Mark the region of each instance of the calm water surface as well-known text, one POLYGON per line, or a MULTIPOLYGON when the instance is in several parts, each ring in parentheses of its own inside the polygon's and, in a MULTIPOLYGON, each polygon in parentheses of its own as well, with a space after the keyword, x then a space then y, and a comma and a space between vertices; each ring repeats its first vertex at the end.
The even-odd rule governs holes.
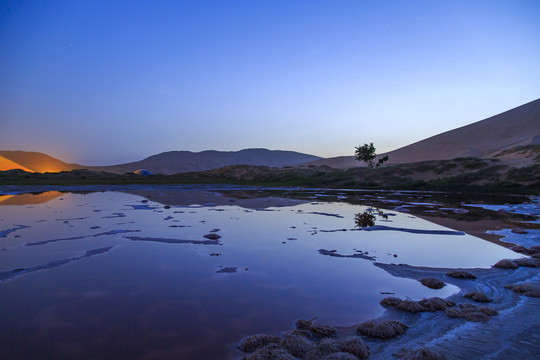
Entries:
POLYGON ((519 256, 505 248, 398 211, 382 209, 386 218, 378 216, 374 227, 362 229, 355 226, 355 214, 364 212, 368 207, 340 202, 300 201, 288 206, 259 207, 235 204, 214 205, 195 200, 189 205, 165 206, 136 195, 119 192, 67 193, 50 192, 39 195, 0 196, 0 359, 206 359, 237 358, 242 355, 233 348, 241 337, 256 333, 279 333, 292 327, 295 320, 317 318, 319 322, 342 326, 354 324, 380 315, 384 310, 379 304, 384 292, 414 299, 433 296, 447 297, 458 290, 453 285, 434 291, 413 280, 393 277, 376 266, 375 262, 441 267, 488 267, 500 259, 519 256), (220 235, 219 239, 204 238, 209 234, 220 235))

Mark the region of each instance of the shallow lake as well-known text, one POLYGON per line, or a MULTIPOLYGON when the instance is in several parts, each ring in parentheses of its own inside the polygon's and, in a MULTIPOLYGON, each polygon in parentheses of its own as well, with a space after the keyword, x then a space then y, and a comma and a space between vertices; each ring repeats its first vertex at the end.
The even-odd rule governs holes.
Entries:
MULTIPOLYGON (((221 359, 242 357, 234 345, 244 336, 259 333, 279 333, 291 328, 296 320, 317 318, 319 323, 346 326, 376 317, 384 311, 378 302, 388 294, 416 299, 434 296, 447 297, 458 290, 452 285, 434 291, 413 280, 393 277, 375 263, 402 263, 417 266, 456 268, 489 267, 502 258, 516 258, 521 256, 504 247, 425 220, 406 211, 408 205, 388 195, 372 194, 365 197, 383 199, 384 207, 347 203, 344 196, 317 191, 293 199, 255 189, 216 191, 210 189, 178 186, 91 192, 50 191, 32 194, 4 189, 0 198, 0 359, 72 359, 76 358, 123 359, 221 359), (375 222, 362 227, 357 219, 363 215, 375 222)), ((461 214, 468 210, 449 209, 461 214)), ((421 204, 432 205, 424 198, 421 204)))

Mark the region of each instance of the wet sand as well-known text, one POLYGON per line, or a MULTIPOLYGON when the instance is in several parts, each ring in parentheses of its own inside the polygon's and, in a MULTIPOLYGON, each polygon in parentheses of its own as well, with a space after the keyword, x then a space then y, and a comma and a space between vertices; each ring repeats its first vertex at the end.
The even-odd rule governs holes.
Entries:
MULTIPOLYGON (((485 322, 474 322, 448 317, 444 311, 412 313, 392 309, 388 309, 376 320, 397 320, 409 326, 405 334, 389 340, 380 340, 361 336, 370 349, 369 359, 389 359, 398 358, 393 355, 403 349, 410 350, 426 348, 443 354, 448 360, 493 359, 537 359, 540 352, 540 318, 537 313, 540 306, 540 298, 534 298, 515 293, 503 286, 524 282, 533 283, 540 288, 540 278, 538 268, 521 267, 515 270, 509 270, 493 268, 489 269, 462 269, 475 275, 477 279, 457 279, 446 275, 447 271, 455 269, 441 268, 417 267, 406 265, 374 263, 394 276, 418 280, 427 277, 435 277, 460 288, 460 292, 447 298, 457 304, 470 304, 489 307, 498 311, 498 315, 485 322), (479 303, 465 297, 464 294, 474 291, 481 291, 494 301, 487 303, 479 303)), ((351 336, 357 336, 356 329, 359 324, 346 327, 337 327, 337 340, 342 340, 351 336)), ((238 352, 238 358, 242 358, 242 353, 238 352)))
MULTIPOLYGON (((435 277, 460 288, 460 293, 447 298, 457 304, 480 304, 462 296, 470 291, 483 291, 494 301, 486 304, 500 313, 486 322, 469 322, 465 320, 450 318, 443 312, 426 312, 414 314, 396 310, 386 310, 382 318, 402 321, 409 326, 406 334, 395 339, 386 341, 365 339, 372 352, 370 359, 385 359, 392 358, 392 354, 402 349, 415 349, 421 347, 426 347, 442 353, 449 359, 509 359, 517 356, 521 359, 537 359, 540 352, 540 317, 536 315, 540 306, 540 299, 527 297, 513 292, 503 286, 523 282, 531 282, 540 287, 540 280, 538 268, 527 268, 521 267, 515 270, 492 269, 465 269, 476 276, 476 279, 455 279, 444 274, 451 269, 414 267, 406 265, 383 264, 377 263, 375 265, 387 271, 394 276, 419 280, 426 277, 435 277)), ((339 329, 342 335, 354 333, 356 326, 339 329)))
POLYGON ((485 219, 477 221, 465 221, 437 216, 416 215, 426 220, 451 229, 462 231, 468 234, 494 243, 503 246, 508 247, 508 243, 501 240, 504 236, 488 233, 488 231, 496 231, 509 228, 511 229, 516 228, 539 228, 540 226, 536 224, 525 224, 505 219, 500 219, 496 220, 492 219, 485 219))

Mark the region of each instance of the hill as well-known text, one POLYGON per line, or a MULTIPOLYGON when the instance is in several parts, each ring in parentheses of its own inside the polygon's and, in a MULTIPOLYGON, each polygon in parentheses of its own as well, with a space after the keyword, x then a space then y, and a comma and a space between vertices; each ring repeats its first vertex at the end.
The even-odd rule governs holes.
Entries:
POLYGON ((91 170, 102 171, 119 174, 135 171, 139 169, 146 169, 156 174, 158 173, 167 175, 186 172, 210 170, 232 165, 252 165, 276 167, 280 167, 289 166, 319 159, 321 157, 290 151, 286 151, 262 149, 245 149, 238 151, 221 151, 209 150, 200 152, 180 151, 174 151, 166 152, 151 156, 141 161, 118 165, 101 167, 87 167, 91 170))
POLYGON ((0 156, 0 171, 4 171, 14 169, 18 169, 23 170, 29 172, 33 172, 32 170, 14 162, 2 156, 0 156))
MULTIPOLYGON (((531 102, 492 117, 455 129, 436 135, 387 153, 389 157, 389 163, 407 163, 432 160, 448 160, 456 158, 474 157, 479 158, 497 158, 516 166, 527 166, 534 162, 540 145, 540 99, 531 102)), ((339 168, 346 168, 357 167, 361 164, 351 156, 338 157, 319 160, 305 164, 318 166, 323 165, 339 168)))
POLYGON ((163 174, 168 175, 185 172, 210 170, 231 165, 252 165, 276 167, 283 167, 320 159, 320 157, 291 151, 286 151, 262 149, 246 149, 238 151, 217 151, 211 150, 199 152, 181 151, 173 151, 157 154, 140 161, 110 166, 87 166, 76 164, 69 164, 43 153, 20 151, 0 151, 0 171, 18 169, 30 172, 54 172, 69 171, 79 169, 87 169, 95 171, 103 171, 118 174, 122 174, 140 169, 146 169, 155 174, 163 174))
POLYGON ((53 172, 68 171, 76 169, 84 168, 84 166, 76 164, 69 164, 43 153, 38 152, 16 151, 0 151, 0 169, 3 170, 18 169, 30 172, 53 172))

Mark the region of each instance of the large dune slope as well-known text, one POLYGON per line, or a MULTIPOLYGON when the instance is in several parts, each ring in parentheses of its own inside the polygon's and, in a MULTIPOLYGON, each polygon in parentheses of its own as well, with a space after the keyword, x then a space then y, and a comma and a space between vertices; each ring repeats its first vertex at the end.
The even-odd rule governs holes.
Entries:
MULTIPOLYGON (((429 160, 446 160, 461 157, 468 157, 491 158, 505 150, 526 145, 540 145, 540 99, 539 99, 486 119, 452 130, 439 134, 387 153, 389 157, 389 163, 405 163, 429 160)), ((308 163, 312 165, 325 165, 337 168, 348 168, 362 165, 351 156, 341 156, 333 158, 323 159, 308 163)))
POLYGON ((73 170, 79 168, 83 168, 85 167, 77 164, 68 164, 46 154, 38 152, 16 151, 0 151, 0 170, 20 169, 25 171, 36 172, 56 172, 73 170))
POLYGON ((23 170, 29 172, 33 172, 32 170, 17 163, 13 161, 2 156, 0 156, 0 171, 4 171, 14 169, 18 169, 23 170))

